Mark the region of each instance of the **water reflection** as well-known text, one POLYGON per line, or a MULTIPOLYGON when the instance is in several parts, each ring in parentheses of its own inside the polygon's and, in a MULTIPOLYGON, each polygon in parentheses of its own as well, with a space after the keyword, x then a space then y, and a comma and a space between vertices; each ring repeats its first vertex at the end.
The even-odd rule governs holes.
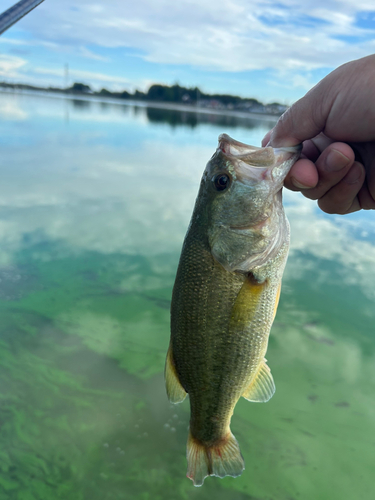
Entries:
MULTIPOLYGON (((83 110, 88 109, 90 108, 92 103, 89 101, 78 99, 71 99, 70 102, 72 103, 73 107, 79 110, 83 110)), ((101 103, 101 107, 102 105, 104 103, 101 103)))
POLYGON ((8 498, 104 499, 187 498, 281 499, 334 499, 371 498, 374 421, 374 331, 375 229, 373 213, 353 214, 346 218, 324 216, 312 202, 292 193, 284 193, 292 231, 292 243, 278 315, 271 336, 268 357, 278 391, 267 405, 253 405, 243 400, 237 405, 232 427, 241 444, 247 467, 241 478, 209 479, 199 491, 185 478, 185 450, 189 405, 169 406, 162 382, 165 352, 169 341, 169 302, 181 246, 205 163, 213 153, 219 133, 226 132, 257 146, 271 124, 182 113, 104 103, 88 102, 82 106, 69 100, 0 94, 1 183, 0 188, 0 309, 1 464, 0 485, 8 498), (63 120, 68 106, 69 122, 63 120))
POLYGON ((238 128, 255 129, 261 126, 269 129, 273 127, 275 123, 275 119, 265 117, 261 120, 252 118, 252 116, 238 115, 226 115, 202 112, 194 112, 194 108, 190 111, 181 111, 170 109, 165 109, 146 107, 147 117, 151 123, 167 123, 173 127, 182 126, 194 128, 200 125, 210 124, 218 127, 234 129, 238 128))

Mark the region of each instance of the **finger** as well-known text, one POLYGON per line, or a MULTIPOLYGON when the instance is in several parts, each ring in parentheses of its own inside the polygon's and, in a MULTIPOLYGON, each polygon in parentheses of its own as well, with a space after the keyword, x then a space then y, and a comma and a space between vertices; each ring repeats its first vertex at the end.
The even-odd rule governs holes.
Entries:
POLYGON ((331 145, 334 141, 325 135, 324 133, 320 133, 320 134, 312 139, 311 138, 311 142, 314 144, 318 151, 323 152, 327 147, 331 145))
POLYGON ((316 166, 319 176, 319 180, 315 187, 303 193, 307 197, 311 199, 320 199, 333 187, 337 184, 346 176, 354 162, 355 158, 354 152, 350 146, 344 143, 333 143, 325 149, 316 162, 316 166))
POLYGON ((322 151, 317 147, 313 140, 308 140, 303 143, 302 153, 301 151, 301 157, 305 157, 315 163, 319 157, 322 151))
POLYGON ((322 133, 312 139, 304 141, 303 144, 303 148, 301 154, 301 156, 309 159, 314 162, 316 162, 323 151, 333 143, 333 141, 327 137, 322 133))
POLYGON ((358 194, 358 197, 360 208, 364 210, 375 210, 375 200, 371 194, 367 184, 367 182, 365 182, 362 186, 358 194))
POLYGON ((365 180, 365 170, 362 164, 358 162, 354 162, 350 170, 344 178, 327 192, 323 197, 318 200, 318 206, 325 212, 331 214, 345 214, 360 210, 361 208, 360 202, 357 196, 365 180))
POLYGON ((286 178, 284 182, 285 187, 291 190, 295 191, 299 191, 307 189, 314 188, 317 184, 319 179, 319 175, 315 164, 311 161, 307 159, 301 159, 296 162, 291 169, 286 178))
POLYGON ((264 137, 261 142, 262 147, 266 147, 269 142, 271 136, 272 130, 268 131, 266 135, 264 137))

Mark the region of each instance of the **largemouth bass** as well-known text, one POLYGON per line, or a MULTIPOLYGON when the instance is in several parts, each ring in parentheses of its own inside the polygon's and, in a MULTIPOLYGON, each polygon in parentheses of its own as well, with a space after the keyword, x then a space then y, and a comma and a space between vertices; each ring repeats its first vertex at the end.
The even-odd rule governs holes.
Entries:
POLYGON ((289 225, 283 210, 281 192, 284 179, 292 165, 299 157, 300 147, 275 149, 271 147, 259 148, 240 143, 223 134, 219 138, 218 148, 206 166, 190 224, 183 246, 172 297, 171 316, 171 339, 166 361, 165 376, 168 398, 173 403, 179 403, 189 394, 191 413, 189 436, 187 444, 188 476, 196 486, 201 486, 208 475, 237 477, 244 469, 244 462, 237 441, 230 430, 230 421, 236 404, 241 396, 250 401, 267 402, 275 392, 275 385, 265 357, 270 329, 277 309, 283 272, 289 248, 289 225))

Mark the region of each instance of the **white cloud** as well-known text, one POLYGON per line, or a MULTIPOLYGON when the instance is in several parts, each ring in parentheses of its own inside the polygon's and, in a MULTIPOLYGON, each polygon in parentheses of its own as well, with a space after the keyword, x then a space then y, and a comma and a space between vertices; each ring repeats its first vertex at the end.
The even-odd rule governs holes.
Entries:
POLYGON ((25 40, 8 38, 4 36, 1 36, 0 38, 0 42, 1 44, 20 45, 27 45, 27 43, 25 40))
POLYGON ((48 0, 19 22, 6 37, 0 37, 0 43, 11 52, 21 44, 29 47, 31 65, 25 65, 19 73, 10 72, 2 77, 44 86, 60 86, 66 84, 61 70, 56 69, 72 58, 70 82, 85 79, 86 83, 100 89, 103 85, 112 90, 146 88, 146 80, 170 84, 178 79, 184 84, 199 86, 213 92, 230 92, 230 86, 224 79, 245 71, 269 70, 266 78, 273 80, 270 85, 261 85, 259 76, 249 83, 249 92, 244 82, 239 83, 232 92, 244 95, 252 94, 263 101, 294 99, 317 83, 316 69, 325 72, 346 62, 375 52, 375 30, 364 30, 356 24, 356 18, 375 8, 370 1, 336 0, 307 0, 302 3, 296 0, 252 0, 219 0, 213 4, 211 0, 182 0, 176 3, 171 0, 126 2, 109 0, 93 3, 89 0, 82 0, 78 3, 73 0, 48 0), (50 64, 55 73, 34 72, 35 65, 45 67, 50 64), (119 63, 123 51, 128 57, 135 57, 128 65, 119 63), (223 73, 218 84, 212 83, 213 73, 223 73), (356 37, 352 43, 345 41, 348 36, 356 37), (116 75, 106 79, 103 74, 116 75))
MULTIPOLYGON (((70 78, 75 80, 78 79, 87 79, 91 81, 98 82, 106 82, 115 83, 123 85, 129 85, 130 83, 129 79, 120 77, 118 77, 107 74, 96 72, 86 71, 82 70, 70 69, 69 72, 70 78)), ((62 69, 57 69, 45 67, 36 67, 33 71, 38 74, 51 75, 56 76, 62 78, 62 69)))
POLYGON ((25 60, 19 57, 14 56, 0 55, 0 77, 4 77, 11 78, 18 74, 18 70, 26 64, 25 60))
POLYGON ((7 44, 19 46, 28 46, 26 47, 35 46, 40 46, 52 49, 57 49, 59 48, 59 44, 52 42, 40 40, 26 40, 22 39, 8 38, 5 36, 1 36, 0 39, 0 43, 3 44, 7 44))
POLYGON ((108 62, 109 60, 109 58, 101 56, 102 55, 97 54, 83 46, 81 47, 80 48, 80 55, 87 58, 92 59, 99 61, 108 62))
POLYGON ((237 71, 272 68, 282 71, 303 69, 310 70, 321 67, 333 67, 348 60, 370 53, 373 47, 367 41, 362 44, 351 45, 336 39, 337 35, 360 35, 366 32, 353 24, 358 12, 374 9, 370 2, 341 1, 339 7, 335 0, 301 2, 286 0, 277 3, 255 0, 250 6, 247 0, 220 0, 214 4, 210 0, 194 1, 183 0, 179 2, 142 0, 131 3, 121 3, 114 0, 107 0, 105 4, 93 4, 88 0, 83 0, 78 4, 72 0, 61 2, 50 0, 38 8, 34 15, 25 19, 22 26, 36 36, 54 43, 71 44, 77 46, 131 47, 142 52, 146 60, 157 63, 170 64, 188 64, 223 71, 237 71), (318 25, 312 21, 310 26, 305 24, 306 14, 323 22, 318 25), (272 19, 281 19, 283 23, 273 23, 272 19))
MULTIPOLYGON (((46 87, 51 86, 63 87, 66 83, 65 72, 65 66, 58 69, 54 67, 33 66, 21 57, 0 55, 0 78, 4 79, 7 81, 26 83, 33 85, 46 87)), ((154 82, 146 78, 134 79, 130 79, 96 71, 88 71, 76 69, 71 67, 69 70, 69 78, 68 85, 78 81, 89 82, 92 87, 99 90, 105 85, 113 91, 121 91, 125 88, 131 91, 138 89, 145 90, 154 82)), ((103 58, 92 55, 93 59, 101 60, 103 58)), ((85 52, 85 57, 89 57, 85 52)))

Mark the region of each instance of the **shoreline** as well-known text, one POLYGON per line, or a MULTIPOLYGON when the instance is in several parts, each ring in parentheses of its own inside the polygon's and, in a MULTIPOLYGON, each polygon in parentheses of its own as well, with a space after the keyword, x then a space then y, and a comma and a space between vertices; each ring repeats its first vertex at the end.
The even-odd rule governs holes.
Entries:
POLYGON ((147 108, 167 109, 184 112, 199 114, 205 114, 231 116, 252 119, 252 118, 259 119, 272 120, 276 122, 279 119, 280 115, 264 113, 260 113, 222 109, 215 109, 176 103, 170 103, 162 101, 140 101, 133 99, 107 98, 106 97, 86 95, 60 93, 58 92, 24 90, 22 89, 11 89, 0 86, 0 93, 46 97, 65 100, 77 100, 89 102, 103 103, 124 106, 131 106, 147 108))

